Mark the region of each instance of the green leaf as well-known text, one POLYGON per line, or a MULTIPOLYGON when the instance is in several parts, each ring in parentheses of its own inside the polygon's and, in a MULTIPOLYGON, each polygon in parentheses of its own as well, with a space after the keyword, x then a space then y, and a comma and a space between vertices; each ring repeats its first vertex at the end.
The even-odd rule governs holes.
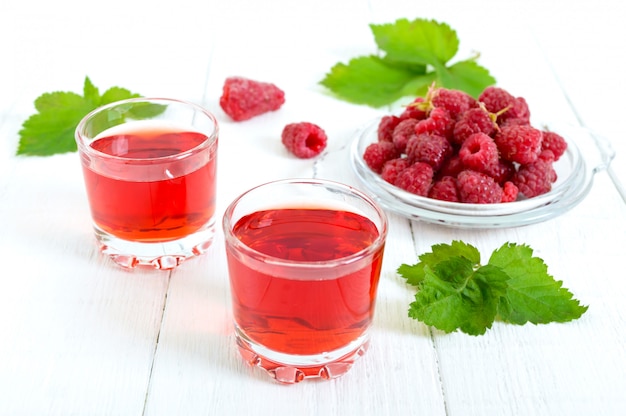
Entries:
MULTIPOLYGON (((98 90, 87 76, 84 81, 83 96, 72 92, 58 92, 44 93, 36 99, 34 105, 37 112, 25 120, 19 133, 18 155, 45 156, 61 153, 74 152, 77 148, 74 136, 76 127, 85 115, 102 105, 125 99, 139 96, 126 89, 115 87, 108 89, 101 97, 98 90)), ((163 106, 144 106, 136 110, 135 118, 148 118, 160 113, 164 110, 163 106)), ((102 128, 110 125, 108 120, 103 119, 93 125, 102 128)))
POLYGON ((391 65, 380 58, 372 55, 351 59, 347 64, 339 63, 332 67, 321 83, 343 99, 356 104, 365 104, 374 107, 380 107, 396 101, 406 95, 404 89, 407 84, 414 81, 419 75, 406 68, 391 65))
POLYGON ((398 19, 395 23, 378 25, 372 24, 370 26, 378 47, 385 52, 388 58, 399 61, 433 65, 444 64, 454 57, 459 47, 459 40, 455 31, 448 25, 444 23, 439 23, 433 20, 417 19, 410 21, 406 19, 398 19))
POLYGON ((587 310, 588 306, 581 306, 579 301, 573 298, 572 293, 562 287, 562 281, 556 281, 548 272, 547 267, 543 260, 533 256, 533 251, 529 246, 507 243, 493 253, 488 263, 505 270, 510 277, 508 290, 500 301, 499 316, 503 321, 521 325, 530 322, 534 324, 539 324, 553 322, 565 322, 577 319, 587 310))
POLYGON ((448 333, 459 330, 470 335, 480 335, 485 333, 493 324, 497 311, 499 298, 505 292, 508 276, 497 267, 489 266, 484 266, 474 269, 472 262, 464 257, 453 257, 437 264, 434 269, 429 266, 424 267, 424 279, 409 309, 409 316, 448 333))
POLYGON ((458 62, 451 66, 446 68, 442 68, 438 73, 438 79, 439 83, 447 88, 461 90, 466 92, 475 98, 477 98, 487 86, 495 84, 496 80, 489 72, 486 68, 482 67, 473 60, 466 60, 458 62))

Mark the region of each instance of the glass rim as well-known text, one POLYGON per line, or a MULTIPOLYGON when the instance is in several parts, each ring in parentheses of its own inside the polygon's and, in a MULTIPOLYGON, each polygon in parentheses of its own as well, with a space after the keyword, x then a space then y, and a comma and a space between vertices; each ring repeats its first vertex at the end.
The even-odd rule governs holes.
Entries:
POLYGON ((367 257, 377 252, 385 243, 388 232, 389 224, 387 215, 383 208, 372 198, 360 190, 350 185, 333 180, 312 178, 292 178, 271 181, 254 186, 241 194, 229 204, 223 214, 222 225, 227 244, 226 249, 230 245, 256 260, 262 260, 265 264, 279 265, 297 268, 325 268, 348 265, 367 257), (234 236, 232 229, 235 224, 230 218, 240 201, 249 194, 260 188, 278 185, 288 185, 290 184, 317 185, 324 185, 354 195, 372 207, 378 216, 380 225, 375 223, 378 230, 378 236, 369 246, 350 255, 331 260, 305 261, 284 259, 266 254, 249 247, 234 236))
POLYGON ((126 163, 161 163, 165 161, 179 160, 184 159, 205 149, 214 146, 217 141, 219 133, 219 126, 216 116, 204 107, 192 102, 180 99, 161 97, 135 97, 116 101, 97 107, 84 116, 77 125, 74 132, 75 140, 77 144, 77 149, 81 152, 89 155, 96 156, 101 159, 113 160, 126 163), (139 102, 168 103, 186 106, 203 114, 208 118, 213 125, 213 131, 210 135, 206 135, 206 140, 191 148, 181 152, 172 155, 148 158, 139 158, 115 156, 95 149, 88 144, 94 140, 92 139, 88 142, 85 138, 84 130, 89 120, 98 114, 115 107, 131 103, 136 103, 139 102))

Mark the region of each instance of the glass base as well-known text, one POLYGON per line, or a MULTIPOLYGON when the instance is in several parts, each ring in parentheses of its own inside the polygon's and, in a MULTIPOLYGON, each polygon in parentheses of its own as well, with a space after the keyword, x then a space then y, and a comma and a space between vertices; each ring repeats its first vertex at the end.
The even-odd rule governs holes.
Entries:
POLYGON ((132 269, 138 267, 148 267, 161 270, 170 270, 181 264, 185 260, 202 254, 208 250, 212 243, 215 231, 213 221, 203 227, 200 231, 186 237, 173 241, 150 243, 136 242, 120 239, 104 231, 98 227, 94 225, 95 235, 100 251, 111 258, 115 263, 125 268, 132 269))
POLYGON ((332 379, 342 376, 350 370, 355 361, 365 354, 369 345, 369 337, 366 333, 346 346, 337 350, 316 355, 290 355, 274 351, 254 343, 235 325, 236 340, 240 355, 249 365, 259 367, 277 381, 286 384, 292 384, 300 382, 306 379, 332 379))

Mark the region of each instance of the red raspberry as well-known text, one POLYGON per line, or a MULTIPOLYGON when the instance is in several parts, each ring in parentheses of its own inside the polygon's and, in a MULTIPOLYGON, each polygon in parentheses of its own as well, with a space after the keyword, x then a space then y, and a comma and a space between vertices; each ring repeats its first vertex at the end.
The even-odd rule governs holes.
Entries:
POLYGON ((397 125, 392 134, 392 141, 396 147, 400 152, 404 153, 406 149, 407 143, 412 136, 415 136, 415 126, 419 120, 413 119, 404 119, 397 125))
POLYGON ((507 91, 501 88, 493 86, 488 86, 481 94, 477 100, 483 103, 489 112, 498 114, 497 123, 501 124, 506 120, 512 118, 520 119, 530 121, 530 112, 527 104, 524 98, 520 97, 515 97, 507 91))
POLYGON ((456 183, 456 178, 449 176, 444 176, 439 180, 434 183, 431 188, 428 195, 430 198, 447 201, 453 202, 457 202, 459 201, 456 183))
POLYGON ((308 122, 300 122, 286 125, 282 132, 281 138, 284 145, 289 151, 299 158, 310 158, 318 155, 326 148, 327 142, 327 137, 323 129, 316 125, 308 122))
POLYGON ((384 142, 376 142, 369 145, 364 151, 363 158, 366 164, 374 171, 380 174, 384 164, 388 161, 399 157, 400 153, 392 142, 382 141, 384 142))
POLYGON ((392 135, 395 128, 401 120, 400 118, 394 115, 387 115, 382 117, 378 125, 377 134, 379 141, 392 141, 392 135))
POLYGON ((405 109, 400 115, 399 117, 404 120, 409 118, 419 120, 426 119, 428 114, 426 110, 426 106, 424 103, 424 97, 417 97, 412 103, 408 105, 405 109))
POLYGON ((502 201, 503 189, 496 183, 494 179, 487 175, 482 173, 470 170, 463 170, 457 177, 457 185, 460 201, 466 203, 486 204, 487 203, 498 203, 502 201))
POLYGON ((530 198, 543 194, 551 190, 552 183, 556 180, 556 173, 551 162, 539 158, 537 161, 519 167, 518 171, 513 176, 511 180, 525 197, 530 198))
POLYGON ((491 137, 484 133, 475 133, 467 138, 463 143, 459 151, 459 157, 464 166, 470 169, 485 173, 493 169, 497 166, 499 159, 498 148, 491 137))
POLYGON ((437 173, 439 177, 451 176, 456 178, 461 171, 466 170, 462 163, 457 153, 446 160, 437 173))
POLYGON ((542 150, 551 150, 554 156, 554 161, 558 160, 564 153, 567 148, 567 143, 563 137, 556 133, 551 131, 543 131, 542 150))
POLYGON ((240 77, 229 77, 225 81, 219 103, 224 112, 228 115, 235 121, 241 121, 246 120, 270 111, 274 111, 279 109, 285 101, 284 92, 274 84, 256 81, 240 77))
POLYGON ((491 136, 497 129, 497 125, 495 121, 496 115, 487 111, 483 104, 481 103, 480 107, 472 108, 462 114, 454 126, 452 138, 453 143, 461 144, 470 136, 475 133, 483 133, 491 136))
POLYGON ((406 150, 407 158, 410 164, 418 162, 422 162, 430 164, 435 171, 439 169, 448 157, 453 153, 453 149, 447 139, 437 134, 419 134, 412 137, 408 142, 406 146, 406 150))
POLYGON ((396 180, 399 173, 410 166, 406 158, 397 158, 388 161, 384 163, 381 173, 381 178, 389 183, 394 184, 396 180))
POLYGON ((512 176, 516 169, 513 163, 505 160, 499 159, 497 164, 492 167, 484 172, 485 173, 493 178, 498 184, 502 185, 506 182, 510 180, 512 176))
POLYGON ((399 173, 394 184, 404 190, 421 196, 427 196, 432 183, 433 175, 434 173, 432 167, 426 163, 418 162, 399 173))
POLYGON ((501 157, 506 160, 523 164, 534 162, 537 158, 541 149, 542 141, 542 132, 530 126, 516 125, 503 127, 495 136, 494 140, 500 152, 501 157))
POLYGON ((415 133, 419 135, 424 133, 435 134, 445 137, 447 139, 451 139, 455 122, 445 108, 433 108, 430 112, 428 118, 419 121, 415 126, 415 133))
POLYGON ((503 193, 502 197, 501 202, 505 203, 506 202, 513 202, 517 200, 518 195, 519 191, 517 187, 513 182, 508 181, 504 183, 503 188, 503 193))
POLYGON ((475 99, 463 91, 443 88, 436 88, 431 90, 430 95, 430 101, 433 107, 446 109, 450 115, 452 119, 456 120, 459 116, 475 106, 477 104, 475 99))

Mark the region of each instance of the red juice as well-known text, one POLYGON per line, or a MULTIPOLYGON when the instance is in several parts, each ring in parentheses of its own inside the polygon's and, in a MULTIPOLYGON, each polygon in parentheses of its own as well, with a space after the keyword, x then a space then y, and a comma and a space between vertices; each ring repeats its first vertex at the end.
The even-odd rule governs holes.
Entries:
POLYGON ((96 139, 89 145, 95 150, 102 153, 102 157, 91 157, 90 163, 83 161, 83 170, 94 223, 103 230, 121 239, 142 242, 161 242, 175 240, 189 235, 202 228, 213 217, 215 206, 216 142, 208 149, 182 157, 171 157, 184 152, 188 152, 207 141, 207 136, 202 133, 154 127, 150 129, 119 132, 96 139))
MULTIPOLYGON (((297 264, 291 267, 266 261, 253 264, 230 250, 228 255, 235 320, 239 328, 254 342, 276 351, 288 354, 311 355, 335 350, 345 346, 363 334, 372 321, 377 288, 383 256, 383 244, 377 250, 349 265, 342 265, 315 271, 315 265, 297 264), (336 276, 328 276, 335 271, 336 276)), ((233 234, 247 246, 270 257, 296 262, 331 262, 354 254, 372 245, 379 235, 376 225, 367 218, 352 212, 313 208, 309 209, 279 209, 256 212, 240 219, 233 228, 233 234)))

